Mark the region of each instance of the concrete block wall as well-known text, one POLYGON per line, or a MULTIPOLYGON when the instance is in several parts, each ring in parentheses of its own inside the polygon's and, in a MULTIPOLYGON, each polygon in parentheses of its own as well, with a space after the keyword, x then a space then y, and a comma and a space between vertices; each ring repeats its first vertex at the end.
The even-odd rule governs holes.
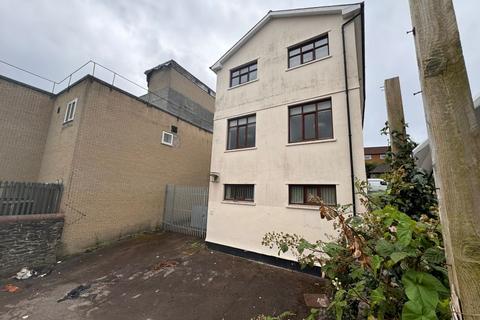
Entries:
POLYGON ((18 271, 23 267, 28 267, 29 269, 41 267, 56 262, 56 256, 57 248, 63 230, 64 218, 62 214, 38 214, 34 215, 14 216, 0 216, 0 276, 10 276, 18 271))
POLYGON ((0 139, 0 180, 21 181, 36 181, 39 173, 43 153, 47 137, 48 128, 53 107, 53 98, 51 94, 18 82, 0 76, 0 126, 1 130, 0 139))
MULTIPOLYGON (((208 186, 212 133, 192 125, 178 118, 147 105, 135 97, 129 96, 97 80, 85 80, 88 86, 84 96, 78 91, 78 113, 71 128, 56 131, 59 135, 67 134, 68 130, 76 131, 76 140, 71 159, 70 177, 65 177, 66 184, 62 204, 62 209, 66 217, 62 252, 69 254, 79 252, 97 244, 114 240, 136 232, 155 229, 160 226, 163 218, 165 188, 166 184, 201 186, 208 186), (162 131, 170 132, 172 124, 179 129, 172 147, 161 143, 162 131)), ((72 88, 66 95, 72 95, 76 88, 72 88)), ((53 157, 50 166, 55 167, 55 161, 53 157)), ((79 88, 85 84, 80 82, 79 88)), ((50 175, 49 179, 56 178, 50 175)), ((68 100, 75 97, 69 96, 68 100)))
MULTIPOLYGON (((88 75, 74 84, 69 89, 53 96, 9 79, 0 80, 0 127, 9 129, 7 135, 0 135, 0 179, 46 182, 63 182, 64 190, 60 210, 65 216, 65 229, 62 236, 62 254, 68 254, 80 252, 101 242, 111 241, 136 232, 154 229, 161 224, 164 206, 165 186, 169 184, 200 186, 208 186, 212 139, 212 132, 148 105, 140 99, 88 75), (67 103, 78 98, 74 120, 68 124, 63 123, 67 103), (178 128, 173 147, 161 143, 163 131, 171 132, 172 125, 178 128), (17 142, 14 149, 8 145, 9 141, 17 142), (6 156, 7 152, 16 156, 11 159, 6 156)), ((184 85, 184 90, 196 90, 183 98, 195 99, 206 104, 206 110, 214 110, 214 98, 195 85, 189 86, 184 85)), ((187 81, 182 75, 176 82, 187 81)))

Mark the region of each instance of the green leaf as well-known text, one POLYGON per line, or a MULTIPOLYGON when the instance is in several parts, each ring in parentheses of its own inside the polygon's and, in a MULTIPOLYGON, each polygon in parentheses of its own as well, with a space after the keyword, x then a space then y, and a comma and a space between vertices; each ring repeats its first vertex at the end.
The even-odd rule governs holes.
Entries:
POLYGON ((402 212, 398 211, 397 214, 397 218, 396 216, 397 222, 398 220, 400 224, 404 224, 409 225, 413 230, 413 228, 415 225, 415 221, 410 217, 406 214, 402 212))
POLYGON ((377 255, 375 255, 371 257, 371 264, 374 274, 376 274, 378 270, 379 269, 381 264, 384 259, 381 257, 377 255))
POLYGON ((433 265, 431 266, 434 270, 438 271, 444 275, 445 279, 448 279, 448 272, 447 268, 440 266, 433 265))
POLYGON ((390 255, 390 256, 393 261, 395 264, 402 260, 409 255, 408 253, 404 252, 395 252, 390 255))
POLYGON ((402 320, 437 320, 437 317, 435 313, 435 309, 424 307, 420 304, 413 301, 408 301, 408 302, 404 304, 402 311, 402 320))
POLYGON ((427 273, 410 270, 404 274, 402 278, 402 282, 405 287, 405 293, 410 300, 414 301, 422 306, 422 307, 435 309, 438 303, 439 299, 439 292, 444 293, 449 292, 438 279, 427 273))
POLYGON ((335 309, 335 315, 337 320, 342 320, 344 307, 345 308, 347 306, 347 302, 345 301, 345 297, 346 291, 342 289, 341 289, 336 292, 334 299, 329 307, 333 306, 335 309))
POLYGON ((319 313, 319 309, 312 308, 311 310, 310 308, 310 314, 304 319, 307 320, 316 320, 318 317, 319 313))
POLYGON ((354 266, 353 266, 350 272, 350 276, 353 280, 357 280, 362 278, 364 275, 365 270, 360 267, 354 266))
POLYGON ((446 298, 442 300, 441 299, 437 307, 437 310, 439 314, 441 319, 451 319, 450 299, 450 298, 446 298))
POLYGON ((347 291, 349 297, 353 297, 352 298, 361 300, 363 296, 364 295, 362 295, 365 289, 365 280, 360 280, 362 281, 358 281, 353 288, 347 291))
POLYGON ((412 233, 413 229, 411 223, 401 222, 397 227, 397 242, 401 247, 402 248, 407 247, 410 243, 412 239, 412 233))
POLYGON ((433 247, 426 249, 423 255, 423 258, 430 263, 439 264, 445 262, 445 255, 444 251, 438 248, 433 247))
POLYGON ((371 292, 370 298, 371 300, 372 306, 380 304, 386 301, 386 300, 383 289, 382 287, 379 287, 377 288, 371 292))
POLYGON ((322 249, 328 256, 333 257, 337 256, 338 255, 343 251, 346 249, 344 247, 332 242, 330 242, 324 244, 322 249))
POLYGON ((379 239, 375 247, 375 250, 383 257, 387 257, 394 252, 395 248, 393 244, 384 239, 379 239))
POLYGON ((299 241, 299 245, 297 247, 297 251, 301 254, 303 253, 305 249, 310 249, 315 248, 315 245, 311 244, 311 243, 304 239, 302 239, 299 241))

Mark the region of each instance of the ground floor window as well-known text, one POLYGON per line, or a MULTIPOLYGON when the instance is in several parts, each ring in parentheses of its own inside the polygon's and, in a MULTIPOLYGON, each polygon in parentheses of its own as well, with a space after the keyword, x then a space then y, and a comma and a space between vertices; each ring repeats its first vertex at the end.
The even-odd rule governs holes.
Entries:
POLYGON ((336 194, 336 185, 289 185, 289 204, 300 204, 313 205, 317 204, 315 200, 317 196, 327 205, 337 205, 336 194))
POLYGON ((253 202, 254 200, 254 185, 248 184, 225 184, 224 196, 224 200, 237 201, 246 201, 253 202))

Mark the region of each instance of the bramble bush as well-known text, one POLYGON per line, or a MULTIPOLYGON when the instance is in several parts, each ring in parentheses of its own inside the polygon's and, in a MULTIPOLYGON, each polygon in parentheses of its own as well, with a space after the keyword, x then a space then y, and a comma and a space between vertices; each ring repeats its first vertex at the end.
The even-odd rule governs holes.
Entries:
POLYGON ((277 247, 279 254, 289 251, 295 255, 302 266, 320 265, 325 277, 329 278, 336 290, 328 310, 337 319, 389 319, 418 320, 451 319, 448 279, 441 229, 434 190, 433 179, 420 169, 416 168, 411 153, 414 144, 408 136, 402 138, 403 154, 395 155, 390 153, 388 157, 393 170, 386 178, 389 187, 384 195, 374 198, 366 192, 366 182, 357 182, 357 190, 362 196, 362 202, 368 211, 356 216, 351 215, 349 206, 327 206, 318 198, 314 199, 320 206, 320 218, 332 221, 335 229, 340 233, 335 240, 327 242, 322 241, 310 242, 298 235, 274 232, 268 233, 264 236, 262 244, 271 248, 277 247), (417 198, 425 202, 418 202, 417 198))
MULTIPOLYGON (((436 216, 437 209, 438 205, 433 175, 432 172, 428 173, 416 166, 413 151, 417 144, 412 140, 408 134, 404 135, 396 131, 392 131, 392 139, 398 141, 399 149, 395 154, 390 150, 386 155, 386 162, 391 166, 391 171, 385 174, 384 178, 388 183, 388 187, 386 192, 377 198, 378 202, 373 204, 377 207, 384 207, 388 205, 394 206, 402 212, 418 220, 421 215, 436 216)), ((387 122, 381 132, 384 136, 389 134, 389 127, 387 122)), ((370 204, 372 204, 372 198, 370 198, 370 204)))

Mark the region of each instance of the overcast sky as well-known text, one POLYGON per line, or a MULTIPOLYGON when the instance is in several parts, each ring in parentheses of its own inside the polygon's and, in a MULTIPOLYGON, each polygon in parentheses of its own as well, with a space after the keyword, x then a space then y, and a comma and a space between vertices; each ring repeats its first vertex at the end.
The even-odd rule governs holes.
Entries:
MULTIPOLYGON (((52 0, 36 1, 0 0, 0 58, 54 80, 58 81, 90 59, 98 62, 146 86, 143 71, 172 58, 214 89, 215 85, 215 74, 208 68, 260 19, 270 10, 338 4, 343 2, 331 0, 326 1, 252 0, 232 1, 208 0, 204 1, 182 0, 169 1, 149 0, 132 1, 126 0, 95 1, 83 0, 56 1, 52 0)), ((421 95, 413 96, 413 92, 420 90, 413 38, 405 32, 411 29, 408 0, 367 0, 365 6, 366 32, 366 68, 367 90, 365 129, 365 146, 383 145, 387 140, 378 133, 386 119, 384 92, 380 88, 387 77, 400 76, 406 119, 409 124, 409 132, 417 142, 421 142, 427 137, 421 95)), ((480 0, 457 0, 454 2, 473 95, 480 94, 480 20, 476 14, 480 8, 480 0)), ((27 76, 14 71, 0 64, 0 74, 10 76, 19 80, 49 88, 47 82, 38 82, 27 76)))

